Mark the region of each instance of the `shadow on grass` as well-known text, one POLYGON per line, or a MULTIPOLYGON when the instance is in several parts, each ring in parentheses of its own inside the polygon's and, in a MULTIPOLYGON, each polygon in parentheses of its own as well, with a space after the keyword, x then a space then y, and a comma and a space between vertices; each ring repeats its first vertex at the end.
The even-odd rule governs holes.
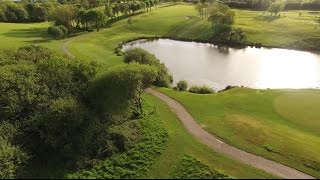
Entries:
POLYGON ((47 34, 46 29, 47 28, 30 28, 26 29, 13 29, 9 31, 2 34, 3 36, 13 38, 21 38, 27 39, 24 42, 38 43, 42 43, 49 42, 54 39, 47 34), (30 39, 31 40, 27 40, 29 37, 30 39), (38 39, 35 39, 36 38, 38 39))
POLYGON ((255 20, 268 22, 272 22, 280 18, 279 16, 274 16, 266 15, 264 16, 258 16, 254 17, 255 20))

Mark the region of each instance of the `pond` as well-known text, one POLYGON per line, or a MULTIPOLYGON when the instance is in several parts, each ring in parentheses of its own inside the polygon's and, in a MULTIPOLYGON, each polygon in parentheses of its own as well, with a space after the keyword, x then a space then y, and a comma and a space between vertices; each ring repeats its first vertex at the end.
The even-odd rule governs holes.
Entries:
POLYGON ((156 40, 139 40, 125 44, 122 50, 125 51, 134 48, 142 48, 153 54, 168 67, 174 78, 174 84, 181 80, 186 80, 189 84, 196 85, 207 85, 217 90, 221 90, 227 86, 241 86, 258 89, 264 89, 269 88, 273 89, 288 88, 300 89, 305 88, 316 88, 320 87, 320 54, 301 51, 273 48, 256 48, 250 47, 239 49, 224 47, 219 47, 212 44, 205 43, 187 42, 165 39, 158 39, 156 40))

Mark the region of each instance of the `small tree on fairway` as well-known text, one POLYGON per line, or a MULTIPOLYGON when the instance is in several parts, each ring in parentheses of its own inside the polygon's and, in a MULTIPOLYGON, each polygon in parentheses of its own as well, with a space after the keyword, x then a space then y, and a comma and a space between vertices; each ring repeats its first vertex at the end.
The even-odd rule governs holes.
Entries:
POLYGON ((274 2, 276 3, 272 3, 268 9, 268 13, 269 11, 272 15, 273 12, 276 17, 278 13, 284 9, 284 3, 280 2, 274 2))
POLYGON ((182 80, 183 81, 179 81, 177 84, 177 86, 178 90, 183 91, 185 91, 188 87, 188 83, 186 81, 182 80))
POLYGON ((49 27, 47 31, 48 33, 49 34, 53 36, 57 39, 63 37, 64 35, 64 33, 62 29, 57 26, 53 26, 49 27))

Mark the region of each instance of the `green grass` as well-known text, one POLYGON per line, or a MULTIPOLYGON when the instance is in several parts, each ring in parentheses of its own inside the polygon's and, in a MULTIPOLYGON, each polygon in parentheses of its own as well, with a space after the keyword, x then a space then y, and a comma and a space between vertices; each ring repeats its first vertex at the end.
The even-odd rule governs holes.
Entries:
POLYGON ((149 94, 145 94, 144 98, 147 103, 155 107, 158 115, 159 120, 161 120, 165 128, 168 132, 168 140, 167 145, 165 149, 154 165, 150 169, 147 175, 141 178, 171 178, 176 175, 178 175, 174 173, 175 168, 179 165, 185 156, 186 155, 191 156, 205 166, 208 166, 212 172, 219 172, 226 175, 236 178, 271 178, 273 177, 265 172, 231 159, 213 150, 207 146, 199 142, 191 135, 185 130, 182 124, 165 103, 157 98, 149 94))
POLYGON ((17 48, 23 46, 35 44, 50 48, 59 53, 62 53, 60 49, 60 47, 63 43, 64 42, 68 40, 69 39, 56 40, 51 37, 47 35, 47 28, 52 24, 48 22, 44 22, 42 23, 0 23, 0 49, 8 49, 17 48))
POLYGON ((185 92, 180 92, 173 90, 162 88, 158 89, 181 102, 201 126, 206 130, 218 136, 225 141, 242 149, 255 154, 260 155, 295 168, 317 177, 320 177, 320 135, 319 131, 320 127, 320 114, 319 110, 320 90, 257 90, 240 88, 236 88, 225 92, 209 95, 202 95, 185 92))
POLYGON ((231 178, 217 171, 213 171, 207 166, 191 156, 185 155, 174 168, 173 173, 173 178, 176 179, 188 179, 192 178, 203 179, 218 179, 231 178))
POLYGON ((46 35, 47 35, 46 31, 48 26, 49 26, 49 23, 45 22, 46 23, 33 23, 27 24, 19 23, 0 23, 0 49, 7 48, 14 48, 26 45, 43 42, 48 40, 49 41, 50 41, 46 35))
POLYGON ((260 43, 271 46, 279 46, 286 47, 287 45, 299 40, 311 38, 316 37, 320 37, 320 26, 316 24, 314 20, 315 14, 312 13, 313 11, 288 11, 281 12, 281 17, 276 17, 262 14, 262 12, 260 11, 236 10, 236 21, 235 26, 238 27, 243 28, 247 34, 248 40, 253 42, 260 43), (303 14, 299 17, 300 12, 303 14), (314 28, 317 26, 317 29, 314 28))

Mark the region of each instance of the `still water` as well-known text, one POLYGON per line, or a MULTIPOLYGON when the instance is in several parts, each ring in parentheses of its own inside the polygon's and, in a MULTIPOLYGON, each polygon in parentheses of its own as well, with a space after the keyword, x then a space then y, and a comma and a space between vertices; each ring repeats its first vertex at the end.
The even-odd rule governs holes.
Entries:
POLYGON ((152 40, 154 41, 144 40, 140 40, 128 43, 123 46, 123 51, 133 48, 142 48, 153 54, 168 67, 174 78, 174 84, 181 80, 185 80, 194 85, 207 85, 218 90, 222 89, 229 85, 234 86, 242 86, 259 89, 271 88, 275 89, 282 88, 320 88, 320 54, 300 51, 274 48, 254 48, 248 47, 243 49, 227 48, 228 47, 220 48, 211 44, 191 42, 185 42, 167 39, 152 40))

